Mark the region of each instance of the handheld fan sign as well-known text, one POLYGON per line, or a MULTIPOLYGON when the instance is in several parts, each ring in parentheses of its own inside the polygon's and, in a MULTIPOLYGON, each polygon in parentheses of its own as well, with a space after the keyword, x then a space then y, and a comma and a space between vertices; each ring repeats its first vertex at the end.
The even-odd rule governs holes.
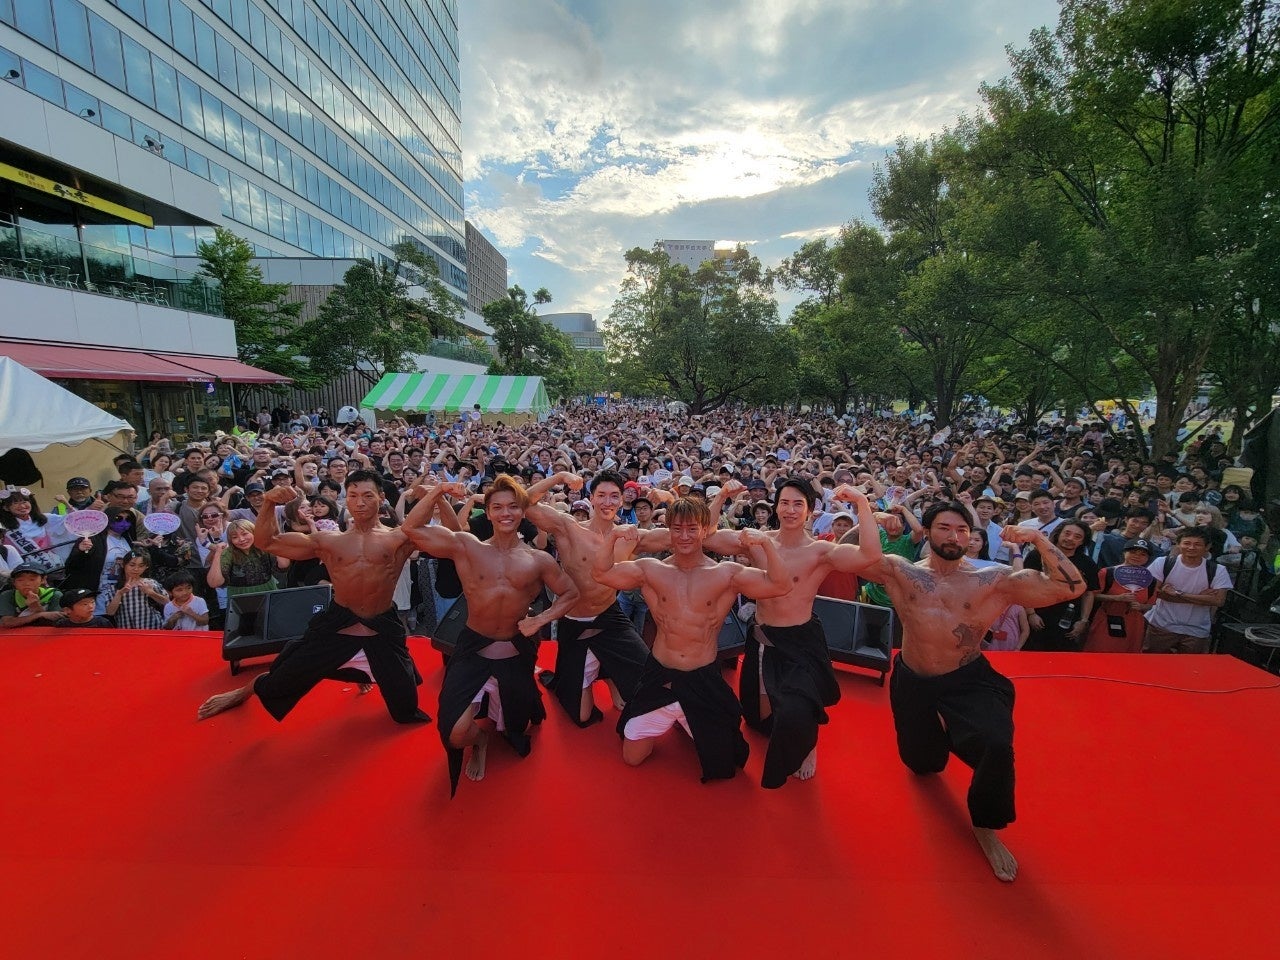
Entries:
POLYGON ((1125 564, 1111 568, 1115 582, 1131 593, 1136 593, 1150 586, 1155 577, 1146 567, 1125 564))
POLYGON ((102 532, 108 525, 108 519, 105 513, 97 510, 82 510, 67 514, 64 523, 65 529, 76 537, 87 538, 102 532))
POLYGON ((176 514, 163 512, 149 514, 143 518, 143 526, 151 533, 157 535, 165 535, 172 534, 180 528, 181 520, 176 514))

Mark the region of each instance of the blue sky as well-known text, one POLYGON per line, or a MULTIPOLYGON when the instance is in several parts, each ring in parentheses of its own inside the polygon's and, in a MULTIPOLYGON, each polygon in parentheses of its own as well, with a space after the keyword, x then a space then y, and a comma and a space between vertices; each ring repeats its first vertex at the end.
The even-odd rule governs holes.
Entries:
MULTIPOLYGON (((774 265, 812 237, 834 234, 844 222, 869 215, 866 196, 873 170, 900 136, 926 138, 979 106, 978 85, 1008 74, 1006 45, 1023 46, 1032 29, 1057 22, 1055 0, 632 0, 463 0, 460 16, 466 215, 508 257, 510 284, 551 290, 554 300, 545 310, 590 311, 604 322, 624 274, 623 252, 659 239, 710 239, 745 243, 767 265, 774 265)), ((791 301, 779 297, 784 320, 791 301)))

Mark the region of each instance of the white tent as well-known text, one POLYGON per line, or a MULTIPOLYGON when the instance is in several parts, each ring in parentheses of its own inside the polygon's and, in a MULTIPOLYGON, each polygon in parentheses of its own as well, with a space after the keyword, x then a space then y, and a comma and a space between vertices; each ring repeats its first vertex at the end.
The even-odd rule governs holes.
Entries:
POLYGON ((0 357, 0 455, 17 448, 28 451, 44 478, 45 487, 53 493, 64 493, 66 480, 73 476, 87 476, 97 488, 115 476, 111 459, 128 445, 133 429, 128 422, 111 415, 7 357, 0 357))

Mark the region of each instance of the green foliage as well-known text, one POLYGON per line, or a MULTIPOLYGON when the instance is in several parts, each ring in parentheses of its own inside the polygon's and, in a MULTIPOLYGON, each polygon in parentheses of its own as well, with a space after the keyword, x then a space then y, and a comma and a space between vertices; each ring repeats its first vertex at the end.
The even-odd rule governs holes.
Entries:
POLYGON ((490 374, 542 376, 550 396, 560 398, 576 394, 575 351, 570 338, 537 315, 534 306, 551 302, 551 294, 543 287, 534 292, 532 304, 523 289, 517 285, 509 288, 507 298, 486 304, 482 314, 492 330, 497 353, 489 368, 490 374))
POLYGON ((658 246, 651 250, 635 248, 625 255, 629 271, 612 309, 604 338, 611 358, 618 364, 619 383, 629 390, 651 394, 661 393, 687 403, 692 414, 705 413, 760 389, 795 366, 794 338, 780 332, 771 281, 757 259, 742 249, 704 264, 694 273, 670 260, 658 246))
POLYGON ((296 323, 301 304, 288 299, 289 285, 264 283, 261 269, 252 263, 254 251, 248 242, 225 228, 217 227, 213 241, 201 241, 197 252, 201 260, 200 273, 219 282, 226 314, 234 322, 238 358, 247 364, 292 378, 301 387, 316 386, 317 379, 306 360, 298 356, 296 323))
MULTIPOLYGON (((1008 298, 1017 298, 1042 321, 1057 316, 1056 333, 1080 336, 1105 361, 1086 377, 1075 360, 1068 366, 1086 396, 1123 396, 1122 382, 1136 370, 1151 383, 1158 401, 1152 440, 1156 453, 1174 449, 1182 411, 1195 394, 1218 337, 1248 328, 1247 304, 1260 297, 1275 260, 1259 268, 1260 243, 1272 230, 1280 106, 1277 9, 1259 0, 1215 0, 1195 3, 1164 0, 1065 0, 1057 32, 1039 31, 1026 49, 1012 53, 1013 77, 984 91, 991 118, 978 126, 972 157, 986 178, 987 228, 966 233, 967 242, 996 266, 1008 298)), ((1051 356, 1062 337, 1037 345, 1042 357, 1051 356)))
POLYGON ((439 278, 434 260, 408 240, 393 247, 394 260, 359 260, 344 274, 343 283, 334 288, 321 306, 316 318, 299 328, 299 339, 314 369, 325 381, 353 370, 372 385, 386 372, 417 369, 412 355, 427 353, 434 338, 456 339, 460 334, 461 307, 439 278), (414 287, 421 288, 421 295, 415 295, 414 287))

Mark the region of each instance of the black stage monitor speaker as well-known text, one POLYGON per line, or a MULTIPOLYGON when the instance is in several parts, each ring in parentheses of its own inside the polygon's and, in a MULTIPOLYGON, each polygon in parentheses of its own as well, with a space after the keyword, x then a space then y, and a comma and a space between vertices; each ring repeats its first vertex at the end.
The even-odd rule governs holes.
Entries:
POLYGON ((745 651, 747 625, 740 620, 735 609, 731 611, 725 618, 717 638, 717 651, 721 661, 729 660, 730 662, 745 651))
POLYGON ((819 596, 814 602, 814 612, 821 621, 832 660, 878 672, 880 684, 891 667, 894 611, 890 608, 819 596))
POLYGON ((453 652, 459 635, 466 625, 468 614, 468 608, 466 596, 460 596, 445 614, 430 639, 431 646, 441 652, 443 658, 446 663, 453 652))
POLYGON ((222 648, 223 658, 229 662, 232 675, 239 673, 241 661, 253 657, 273 655, 279 652, 287 642, 303 635, 312 617, 327 608, 332 598, 332 589, 328 584, 229 597, 222 648))

